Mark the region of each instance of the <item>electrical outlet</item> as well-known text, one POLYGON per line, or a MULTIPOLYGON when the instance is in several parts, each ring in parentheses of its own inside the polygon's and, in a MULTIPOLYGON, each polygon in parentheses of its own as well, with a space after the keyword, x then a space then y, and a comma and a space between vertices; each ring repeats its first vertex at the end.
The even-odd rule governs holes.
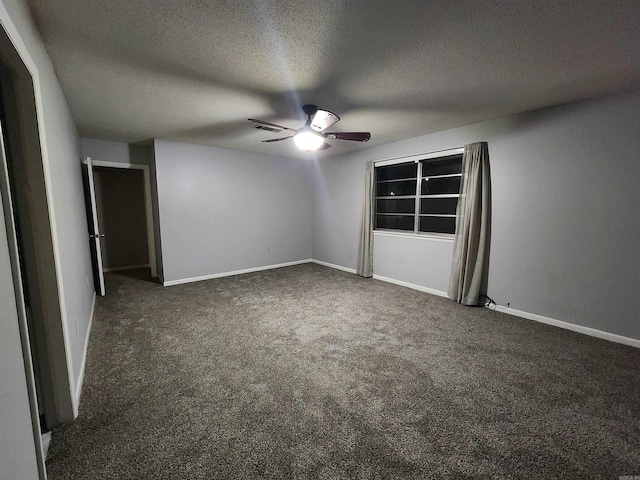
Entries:
POLYGON ((404 257, 402 256, 400 256, 399 261, 400 264, 403 264, 404 262, 404 257))
POLYGON ((271 251, 271 247, 269 246, 267 246, 267 252, 270 252, 271 251))

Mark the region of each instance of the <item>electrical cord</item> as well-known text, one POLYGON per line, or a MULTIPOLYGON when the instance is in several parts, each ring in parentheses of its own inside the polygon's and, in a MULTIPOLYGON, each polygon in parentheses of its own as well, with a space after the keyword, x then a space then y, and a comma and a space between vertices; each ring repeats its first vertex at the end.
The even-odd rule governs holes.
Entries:
POLYGON ((488 296, 486 295, 480 295, 478 301, 478 305, 481 306, 495 310, 497 305, 495 301, 488 296))

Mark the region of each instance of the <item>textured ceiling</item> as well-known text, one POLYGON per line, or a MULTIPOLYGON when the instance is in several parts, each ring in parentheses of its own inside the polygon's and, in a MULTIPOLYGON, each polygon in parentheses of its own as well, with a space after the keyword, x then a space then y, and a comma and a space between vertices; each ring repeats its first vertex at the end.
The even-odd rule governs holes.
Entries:
POLYGON ((301 0, 206 1, 202 0, 28 0, 82 136, 133 143, 158 138, 287 156, 306 156, 290 142, 260 143, 279 134, 253 129, 247 118, 258 118, 297 128, 303 125, 302 103, 313 103, 342 117, 331 131, 371 131, 372 139, 366 144, 331 139, 334 148, 317 154, 322 157, 377 145, 500 116, 640 86, 640 0, 507 0, 503 1, 301 0))

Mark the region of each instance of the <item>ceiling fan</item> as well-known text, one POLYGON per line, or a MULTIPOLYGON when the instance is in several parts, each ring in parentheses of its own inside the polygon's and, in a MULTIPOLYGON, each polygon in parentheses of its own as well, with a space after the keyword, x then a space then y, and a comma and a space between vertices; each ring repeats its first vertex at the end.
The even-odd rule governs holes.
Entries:
POLYGON ((294 129, 269 122, 255 119, 247 119, 257 124, 254 128, 278 133, 285 131, 295 132, 289 136, 261 141, 267 143, 272 142, 276 142, 292 138, 298 148, 307 151, 325 150, 333 146, 325 141, 325 139, 334 139, 364 142, 368 141, 371 137, 370 132, 324 132, 325 129, 339 121, 340 117, 330 111, 318 109, 316 105, 305 105, 301 108, 308 118, 304 126, 298 129, 294 129))

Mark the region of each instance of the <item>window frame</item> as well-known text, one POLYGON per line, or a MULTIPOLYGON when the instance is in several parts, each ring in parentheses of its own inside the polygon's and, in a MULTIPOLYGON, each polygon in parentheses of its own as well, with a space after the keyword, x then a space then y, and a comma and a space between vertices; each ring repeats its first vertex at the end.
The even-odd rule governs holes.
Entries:
MULTIPOLYGON (((423 177, 422 172, 422 160, 436 160, 439 158, 464 154, 464 147, 458 147, 456 148, 443 150, 426 153, 376 161, 374 163, 374 203, 373 207, 374 225, 376 224, 375 215, 380 215, 377 211, 377 200, 390 199, 390 196, 377 196, 377 185, 378 183, 376 170, 380 167, 385 167, 403 164, 416 163, 416 191, 415 195, 398 196, 398 199, 405 198, 414 198, 415 204, 414 213, 405 215, 412 216, 414 225, 413 230, 407 230, 387 228, 374 228, 373 231, 378 234, 388 234, 411 237, 432 237, 444 239, 453 239, 455 233, 425 232, 419 230, 420 217, 424 217, 433 216, 443 218, 455 218, 456 214, 420 214, 420 201, 424 198, 459 198, 460 194, 453 194, 449 193, 443 194, 422 195, 422 178, 431 178, 462 177, 462 172, 459 174, 452 174, 434 175, 430 177, 423 177)), ((397 179, 387 181, 398 181, 397 179)))

